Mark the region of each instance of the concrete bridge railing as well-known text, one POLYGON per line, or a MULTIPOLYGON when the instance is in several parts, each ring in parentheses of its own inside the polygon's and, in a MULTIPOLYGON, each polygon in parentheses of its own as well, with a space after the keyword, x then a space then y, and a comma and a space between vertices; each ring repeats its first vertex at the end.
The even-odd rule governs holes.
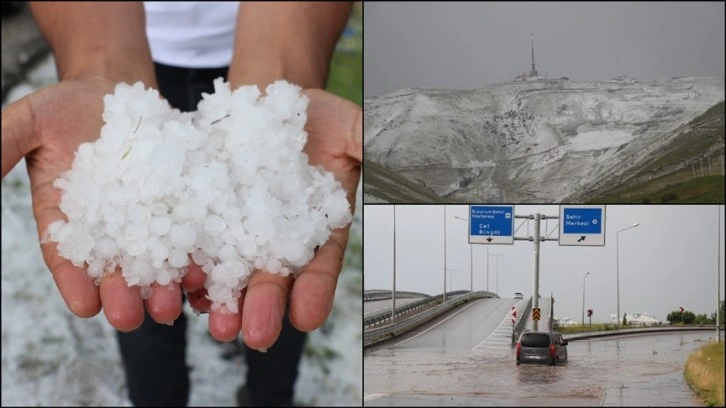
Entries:
MULTIPOLYGON (((442 302, 443 295, 437 295, 435 296, 428 296, 418 301, 396 308, 393 320, 401 317, 414 311, 428 308, 434 305, 442 302)), ((364 329, 367 328, 377 327, 386 324, 390 324, 392 320, 390 311, 387 311, 365 318, 363 323, 364 329)), ((469 291, 462 290, 458 291, 447 292, 447 298, 451 298, 469 293, 469 291)), ((390 292, 388 292, 388 297, 382 299, 391 299, 390 292)), ((399 298, 399 292, 396 292, 396 297, 399 298)), ((403 292, 411 294, 415 292, 403 292)), ((421 296, 409 296, 408 298, 421 296)), ((402 299, 408 296, 401 296, 402 299)))

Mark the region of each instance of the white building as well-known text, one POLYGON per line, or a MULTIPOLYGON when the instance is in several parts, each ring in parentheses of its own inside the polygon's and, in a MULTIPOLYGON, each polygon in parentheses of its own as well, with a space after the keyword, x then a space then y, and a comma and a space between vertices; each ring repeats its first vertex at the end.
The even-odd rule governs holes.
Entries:
POLYGON ((561 327, 572 326, 580 324, 580 323, 573 320, 567 317, 561 318, 557 318, 555 317, 553 322, 555 327, 561 327))
POLYGON ((653 326, 662 324, 662 322, 649 315, 646 313, 626 313, 627 324, 630 326, 653 326))

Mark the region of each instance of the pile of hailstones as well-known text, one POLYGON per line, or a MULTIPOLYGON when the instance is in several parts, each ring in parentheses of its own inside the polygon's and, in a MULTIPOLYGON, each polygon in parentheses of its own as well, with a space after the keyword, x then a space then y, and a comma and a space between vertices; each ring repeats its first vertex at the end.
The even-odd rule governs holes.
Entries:
POLYGON ((224 304, 230 312, 237 312, 237 299, 254 269, 285 275, 296 273, 312 259, 315 249, 327 241, 332 229, 343 227, 353 220, 345 192, 332 174, 311 165, 302 149, 308 138, 304 130, 308 100, 297 87, 282 80, 269 85, 263 97, 256 86, 247 86, 231 91, 229 85, 220 78, 214 82, 215 94, 205 94, 196 112, 184 113, 173 109, 152 89, 145 90, 140 81, 134 85, 117 84, 114 94, 104 96, 104 126, 97 142, 80 144, 71 168, 55 181, 54 186, 62 191, 60 208, 69 221, 56 221, 49 226, 45 240, 57 242, 59 254, 77 266, 87 266, 87 272, 98 284, 102 276, 120 266, 127 284, 141 286, 142 296, 147 297, 152 283, 165 285, 181 279, 192 260, 207 274, 205 285, 214 310, 224 304))

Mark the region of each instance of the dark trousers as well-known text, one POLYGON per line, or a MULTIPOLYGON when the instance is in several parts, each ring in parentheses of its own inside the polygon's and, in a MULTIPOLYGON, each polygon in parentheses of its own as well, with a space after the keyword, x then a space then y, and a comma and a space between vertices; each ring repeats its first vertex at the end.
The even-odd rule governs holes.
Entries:
MULTIPOLYGON (((187 406, 190 387, 189 368, 186 364, 186 335, 187 319, 183 313, 172 326, 157 324, 146 311, 144 322, 141 327, 129 333, 117 332, 131 402, 137 406, 187 406)), ((277 342, 264 353, 249 349, 244 350, 248 366, 246 385, 251 404, 263 406, 291 405, 298 367, 306 334, 293 328, 286 314, 283 320, 283 328, 277 342)), ((186 111, 195 110, 203 92, 214 93, 213 80, 227 75, 227 68, 211 69, 185 69, 155 64, 156 73, 161 95, 165 97, 173 107, 186 111)))

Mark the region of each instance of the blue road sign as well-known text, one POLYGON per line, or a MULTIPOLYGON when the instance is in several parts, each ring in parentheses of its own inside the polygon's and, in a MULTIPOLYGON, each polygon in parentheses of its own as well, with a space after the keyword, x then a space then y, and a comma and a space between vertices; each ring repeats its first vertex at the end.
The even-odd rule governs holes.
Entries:
POLYGON ((514 209, 514 205, 500 205, 496 206, 482 205, 471 205, 469 218, 470 222, 469 242, 473 243, 496 244, 513 244, 514 209))
POLYGON ((605 242, 605 222, 606 216, 605 209, 605 205, 560 205, 560 216, 559 245, 588 246, 604 246, 605 242))
POLYGON ((602 208, 564 208, 563 214, 564 218, 561 222, 563 222, 563 232, 566 234, 600 234, 602 230, 602 208))

